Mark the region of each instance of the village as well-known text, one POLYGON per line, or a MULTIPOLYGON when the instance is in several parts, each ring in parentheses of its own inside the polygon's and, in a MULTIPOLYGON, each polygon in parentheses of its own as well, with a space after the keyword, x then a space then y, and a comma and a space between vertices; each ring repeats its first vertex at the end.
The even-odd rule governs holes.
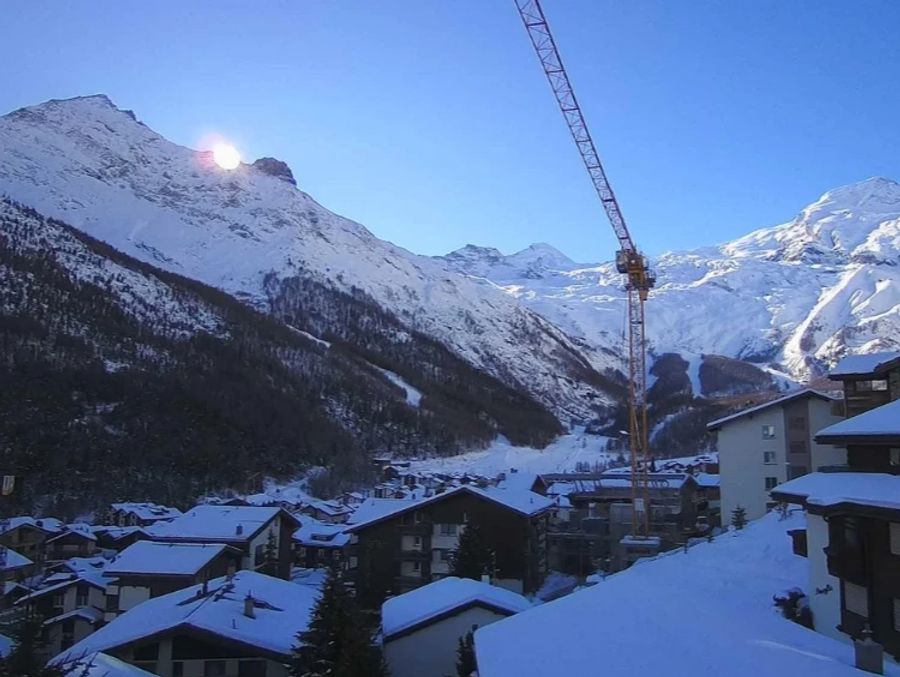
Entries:
MULTIPOLYGON (((389 675, 436 677, 458 673, 461 647, 467 637, 480 677, 508 674, 510 655, 521 655, 520 675, 548 674, 527 656, 550 654, 573 628, 569 618, 613 614, 618 591, 659 575, 680 561, 679 577, 688 586, 700 559, 745 546, 747 551, 729 556, 758 561, 749 578, 778 580, 778 558, 804 579, 785 589, 760 590, 766 628, 789 646, 794 635, 834 658, 833 674, 851 674, 854 666, 881 670, 885 654, 892 675, 900 645, 900 352, 847 357, 830 372, 831 391, 801 389, 708 423, 717 436, 719 451, 688 458, 654 460, 650 469, 649 538, 632 538, 631 467, 583 463, 567 472, 529 473, 512 468, 495 476, 415 469, 422 464, 393 458, 373 459, 382 480, 372 487, 323 501, 291 486, 243 496, 205 497, 187 511, 148 502, 115 502, 97 522, 66 524, 50 516, 14 516, 0 522, 3 588, 1 622, 6 634, 25 618, 40 619, 39 655, 53 665, 97 668, 97 674, 183 676, 216 675, 284 675, 329 576, 340 576, 360 607, 377 617, 377 637, 389 675), (772 561, 751 550, 754 538, 764 539, 772 561), (777 615, 770 600, 782 594, 777 615), (521 636, 528 636, 528 651, 521 651, 521 636)), ((603 646, 588 644, 570 654, 599 661, 603 646)), ((714 632, 714 613, 692 620, 696 632, 714 632)), ((677 603, 662 589, 654 605, 637 616, 677 603)), ((745 655, 750 668, 773 659, 758 649, 745 655)), ((556 662, 576 661, 560 647, 556 662)), ((5 635, 0 651, 9 654, 12 640, 5 635)), ((622 632, 617 645, 638 641, 622 632)), ((702 589, 694 602, 706 606, 702 589)))

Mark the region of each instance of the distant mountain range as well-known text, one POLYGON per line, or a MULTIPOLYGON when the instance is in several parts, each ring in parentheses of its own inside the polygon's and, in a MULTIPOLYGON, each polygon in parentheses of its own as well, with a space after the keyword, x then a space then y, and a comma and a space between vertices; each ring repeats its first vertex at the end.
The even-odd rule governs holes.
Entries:
MULTIPOLYGON (((299 189, 285 163, 266 157, 228 172, 215 166, 210 155, 172 144, 101 95, 49 102, 0 116, 0 265, 0 336, 12 350, 5 369, 21 388, 2 405, 16 416, 0 417, 0 445, 33 445, 16 462, 38 464, 53 456, 54 481, 72 492, 102 465, 92 448, 141 448, 156 499, 165 483, 160 467, 188 467, 172 496, 229 482, 254 469, 283 475, 315 464, 340 466, 352 477, 374 451, 453 453, 504 435, 515 443, 542 446, 570 424, 589 424, 599 432, 623 426, 622 328, 624 309, 620 278, 611 264, 579 264, 544 243, 507 256, 494 249, 470 245, 443 257, 421 257, 375 237, 362 226, 328 211, 299 189), (54 414, 55 435, 28 427, 42 412, 21 402, 42 400, 54 414), (126 384, 140 384, 155 398, 152 416, 140 413, 140 393, 126 384), (234 472, 208 472, 233 449, 234 472), (77 436, 82 455, 58 458, 77 436), (161 436, 147 437, 152 429, 166 430, 167 451, 160 457, 161 436), (89 371, 93 391, 75 393, 89 371), (85 420, 92 434, 75 436, 85 420)), ((703 442, 704 417, 734 402, 734 396, 769 391, 815 376, 844 353, 899 348, 900 185, 886 179, 872 179, 827 193, 788 224, 760 230, 728 244, 656 258, 659 285, 648 306, 648 329, 654 356, 649 395, 655 442, 660 453, 692 451, 703 442)))

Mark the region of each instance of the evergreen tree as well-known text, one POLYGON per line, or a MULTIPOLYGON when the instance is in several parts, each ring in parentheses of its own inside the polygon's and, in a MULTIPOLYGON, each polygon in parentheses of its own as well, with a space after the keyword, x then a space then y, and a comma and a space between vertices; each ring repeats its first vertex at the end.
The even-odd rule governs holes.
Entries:
POLYGON ((58 677, 63 674, 61 670, 45 666, 45 655, 46 643, 42 635, 43 626, 41 617, 29 611, 9 629, 9 634, 13 642, 12 650, 8 656, 0 660, 0 677, 58 677))
POLYGON ((289 674, 293 677, 386 677, 386 672, 380 652, 373 642, 374 626, 359 609, 354 598, 348 590, 336 565, 331 566, 321 595, 314 609, 308 629, 298 634, 289 668, 289 674))
POLYGON ((731 523, 734 528, 740 530, 744 528, 747 524, 746 511, 742 506, 738 506, 732 510, 731 523))
POLYGON ((471 677, 472 673, 477 670, 474 642, 474 632, 470 631, 464 636, 459 638, 458 643, 456 667, 458 677, 471 677))
POLYGON ((493 574, 493 567, 494 553, 487 540, 480 525, 476 523, 470 522, 466 526, 459 538, 458 545, 452 556, 451 575, 478 580, 485 574, 493 574))

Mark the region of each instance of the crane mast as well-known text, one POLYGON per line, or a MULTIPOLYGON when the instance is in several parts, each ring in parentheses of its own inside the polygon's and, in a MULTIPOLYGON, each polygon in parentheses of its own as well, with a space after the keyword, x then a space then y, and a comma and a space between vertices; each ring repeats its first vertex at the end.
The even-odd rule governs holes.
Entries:
POLYGON ((627 301, 629 428, 629 442, 631 463, 632 517, 632 538, 649 537, 648 428, 646 401, 646 350, 644 305, 655 282, 655 276, 649 269, 647 261, 634 244, 618 202, 605 172, 549 27, 539 0, 514 0, 530 39, 599 198, 619 243, 616 261, 617 271, 624 275, 627 301))

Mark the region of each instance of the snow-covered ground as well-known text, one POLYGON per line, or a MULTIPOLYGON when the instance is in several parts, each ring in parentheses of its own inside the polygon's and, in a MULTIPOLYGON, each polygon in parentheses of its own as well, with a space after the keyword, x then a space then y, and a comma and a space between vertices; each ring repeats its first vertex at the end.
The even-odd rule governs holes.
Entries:
MULTIPOLYGON (((642 562, 589 588, 477 630, 476 645, 480 677, 543 677, 553 675, 601 674, 611 677, 638 675, 663 675, 675 677, 756 677, 793 674, 839 677, 864 674, 854 669, 852 645, 837 641, 782 618, 773 605, 773 595, 795 587, 805 588, 808 583, 808 559, 793 555, 787 530, 804 527, 804 515, 798 511, 782 522, 774 512, 739 531, 719 536, 714 542, 697 544, 686 553, 680 549, 642 562)), ((888 675, 900 675, 895 663, 887 667, 888 675)))
POLYGON ((506 472, 508 482, 513 480, 513 473, 532 476, 543 473, 574 471, 578 463, 610 462, 619 454, 605 451, 608 437, 584 434, 583 429, 576 429, 571 433, 561 436, 543 450, 526 447, 517 447, 501 437, 496 440, 486 449, 448 457, 438 457, 412 461, 409 470, 416 472, 468 473, 491 477, 506 472))

